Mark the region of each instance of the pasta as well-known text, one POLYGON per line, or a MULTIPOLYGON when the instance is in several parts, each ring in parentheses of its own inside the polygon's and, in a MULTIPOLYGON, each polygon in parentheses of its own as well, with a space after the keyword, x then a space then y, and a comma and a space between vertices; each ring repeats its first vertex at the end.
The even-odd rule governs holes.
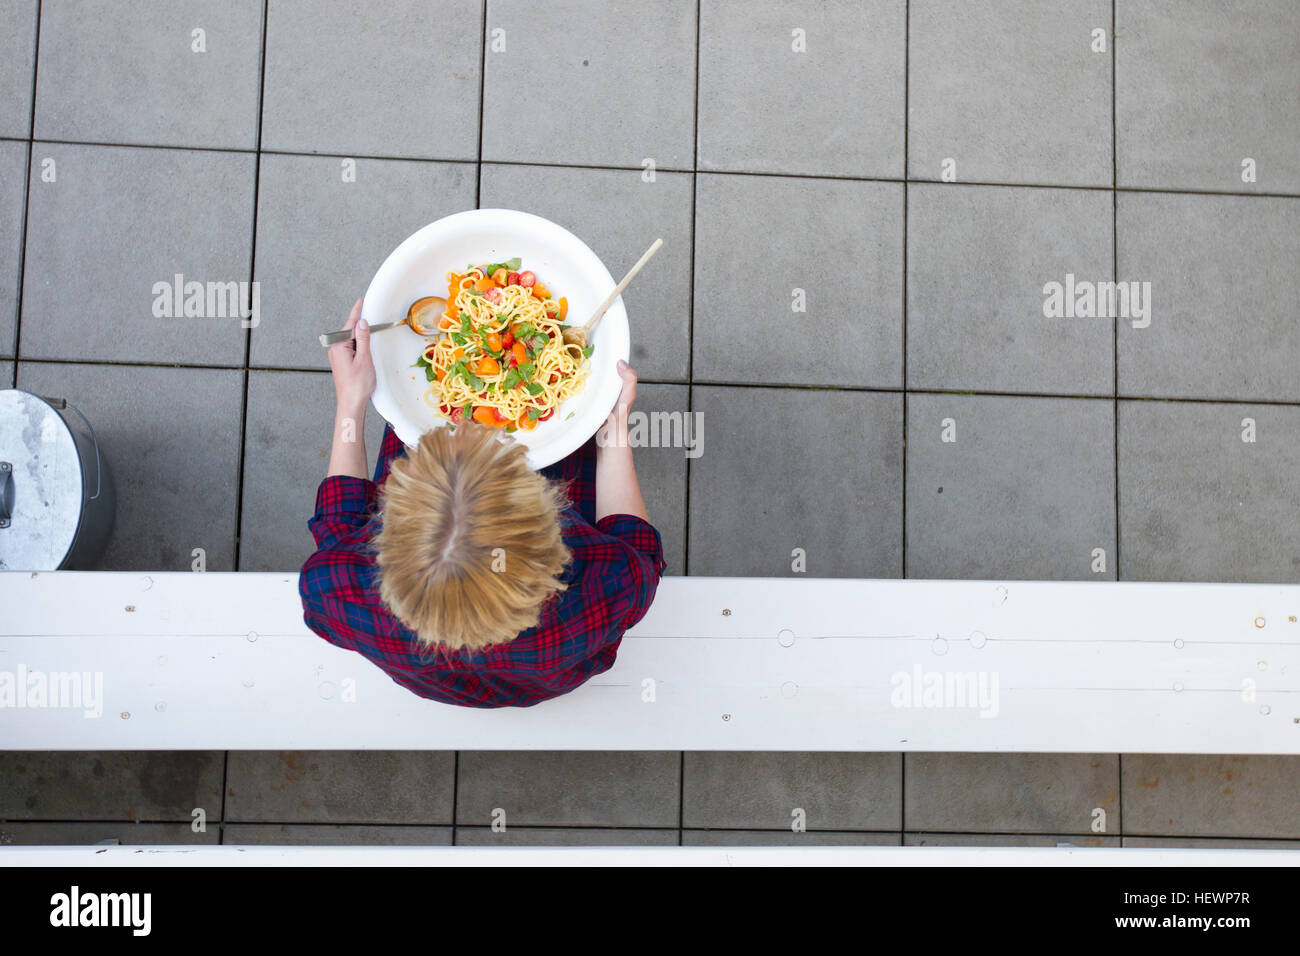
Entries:
POLYGON ((531 271, 518 272, 519 258, 507 262, 470 267, 464 273, 448 272, 447 308, 438 323, 438 331, 415 364, 424 367, 429 384, 423 400, 453 424, 468 419, 507 431, 530 430, 552 417, 560 404, 583 390, 588 375, 590 350, 563 341, 568 300, 554 297, 531 271))

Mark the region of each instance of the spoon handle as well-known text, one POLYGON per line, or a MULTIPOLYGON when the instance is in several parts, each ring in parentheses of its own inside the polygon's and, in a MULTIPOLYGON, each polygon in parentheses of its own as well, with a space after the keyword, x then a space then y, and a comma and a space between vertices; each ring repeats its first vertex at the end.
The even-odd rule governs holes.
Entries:
POLYGON ((628 285, 631 281, 663 244, 663 239, 658 237, 599 307, 583 327, 583 334, 588 337, 598 322, 628 285))

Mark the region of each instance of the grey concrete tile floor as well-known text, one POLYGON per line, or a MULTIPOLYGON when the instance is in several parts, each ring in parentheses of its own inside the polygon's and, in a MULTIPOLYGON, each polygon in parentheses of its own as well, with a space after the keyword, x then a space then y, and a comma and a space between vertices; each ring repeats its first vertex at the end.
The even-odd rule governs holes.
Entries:
MULTIPOLYGON (((645 409, 702 412, 708 454, 689 460, 676 448, 637 452, 644 486, 674 574, 787 576, 797 547, 813 576, 1295 581, 1300 573, 1300 268, 1300 10, 1291 0, 1019 2, 696 0, 402 0, 323 6, 295 0, 172 3, 5 0, 0 52, 0 384, 70 398, 93 418, 118 479, 119 518, 104 569, 186 569, 197 546, 213 570, 295 569, 312 547, 305 526, 327 455, 329 376, 312 336, 343 317, 389 249, 420 225, 461 208, 511 206, 551 217, 583 237, 613 269, 661 234, 665 250, 627 295, 645 409), (200 337, 184 319, 155 316, 150 288, 175 276, 260 282, 261 322, 213 319, 200 337), (1075 280, 1149 283, 1148 315, 1048 317, 1045 285, 1075 280)), ((0 843, 167 842, 447 844, 791 844, 1299 846, 1298 757, 1002 754, 498 753, 10 753, 0 754, 0 843)), ((382 424, 372 412, 365 427, 372 460, 382 424)))

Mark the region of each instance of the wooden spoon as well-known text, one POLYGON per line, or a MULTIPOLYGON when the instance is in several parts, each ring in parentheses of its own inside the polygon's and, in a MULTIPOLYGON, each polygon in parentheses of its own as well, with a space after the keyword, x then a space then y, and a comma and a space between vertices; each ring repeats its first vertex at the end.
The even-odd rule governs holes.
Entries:
POLYGON ((630 282, 663 244, 663 240, 659 237, 649 248, 604 301, 600 305, 584 326, 566 328, 563 332, 564 343, 583 347, 587 346, 596 325, 613 303, 621 294, 630 282))
MULTIPOLYGON (((447 299, 435 296, 428 296, 417 300, 410 306, 407 316, 398 321, 373 324, 369 326, 372 332, 380 331, 402 325, 408 325, 420 335, 431 336, 437 335, 439 331, 439 322, 447 307, 447 299)), ((350 340, 353 336, 353 330, 341 330, 319 336, 319 340, 322 346, 327 347, 350 340)))

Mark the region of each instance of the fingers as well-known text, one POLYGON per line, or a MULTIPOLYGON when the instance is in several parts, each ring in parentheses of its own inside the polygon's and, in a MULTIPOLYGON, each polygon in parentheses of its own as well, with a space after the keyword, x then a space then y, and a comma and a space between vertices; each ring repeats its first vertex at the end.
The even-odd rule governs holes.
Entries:
POLYGON ((359 298, 354 305, 344 326, 344 330, 351 330, 356 326, 361 317, 362 309, 363 299, 359 298))
POLYGON ((617 367, 618 373, 623 383, 619 399, 619 404, 626 408, 630 408, 635 399, 638 379, 637 373, 623 360, 619 360, 617 367))
POLYGON ((356 354, 359 359, 368 359, 370 354, 370 338, 371 332, 368 324, 365 319, 360 319, 354 329, 354 333, 356 354))
MULTIPOLYGON (((351 357, 354 352, 354 345, 356 334, 354 332, 354 338, 332 345, 327 351, 332 367, 339 362, 351 357)), ((356 329, 361 317, 363 299, 359 298, 354 305, 344 326, 344 331, 356 329)), ((368 346, 368 326, 366 330, 368 346)))

